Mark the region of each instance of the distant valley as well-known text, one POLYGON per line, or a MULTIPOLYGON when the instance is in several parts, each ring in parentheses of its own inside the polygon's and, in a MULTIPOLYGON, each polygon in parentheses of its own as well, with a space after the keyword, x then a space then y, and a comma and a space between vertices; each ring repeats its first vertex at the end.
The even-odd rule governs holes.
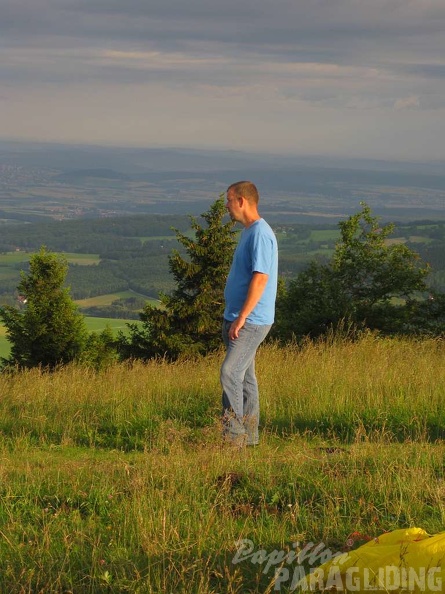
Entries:
POLYGON ((161 292, 168 292, 174 287, 167 260, 173 249, 181 249, 173 229, 186 233, 190 231, 189 215, 203 214, 232 181, 249 178, 257 182, 261 195, 261 213, 273 226, 277 234, 280 252, 280 274, 285 278, 293 278, 314 258, 329 259, 339 236, 338 221, 360 210, 360 202, 365 201, 384 222, 394 221, 397 229, 391 241, 405 242, 431 265, 431 286, 445 291, 445 176, 439 163, 418 164, 306 159, 268 155, 251 155, 226 151, 190 151, 175 149, 120 149, 0 143, 0 304, 16 305, 20 271, 27 269, 29 256, 45 244, 50 251, 65 253, 70 264, 67 282, 84 313, 90 316, 135 319, 146 301, 156 303, 161 292))
POLYGON ((271 221, 316 224, 330 222, 334 223, 357 210, 361 201, 367 202, 375 212, 387 220, 406 221, 424 219, 445 220, 445 174, 441 164, 403 163, 305 158, 224 151, 203 151, 179 149, 125 149, 97 147, 72 147, 64 145, 24 145, 17 143, 0 143, 0 222, 6 224, 47 220, 61 220, 147 214, 198 214, 204 211, 230 183, 239 179, 253 179, 261 190, 261 213, 271 221))

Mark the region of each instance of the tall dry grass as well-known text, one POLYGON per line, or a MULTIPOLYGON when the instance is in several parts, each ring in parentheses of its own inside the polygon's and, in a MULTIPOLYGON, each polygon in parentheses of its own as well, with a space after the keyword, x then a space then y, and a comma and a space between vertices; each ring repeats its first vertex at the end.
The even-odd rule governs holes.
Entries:
MULTIPOLYGON (((267 434, 289 435, 299 432, 352 442, 360 434, 367 437, 384 434, 391 439, 434 439, 443 438, 445 390, 444 342, 439 340, 403 340, 383 339, 370 335, 355 342, 341 339, 284 348, 272 345, 263 346, 258 355, 257 368, 261 391, 262 424, 267 434)), ((219 365, 223 356, 219 354, 197 361, 136 363, 131 366, 115 365, 100 373, 76 366, 70 366, 50 375, 35 369, 17 374, 0 376, 0 430, 4 437, 26 436, 38 443, 55 443, 143 450, 154 445, 166 421, 180 432, 196 435, 200 429, 214 425, 220 413, 219 365)))
POLYGON ((234 564, 238 539, 250 539, 255 551, 281 551, 310 542, 322 543, 336 551, 344 549, 351 532, 372 536, 400 527, 418 525, 433 533, 444 528, 445 486, 443 433, 444 369, 444 344, 439 341, 391 340, 366 335, 359 341, 338 340, 283 349, 268 344, 259 351, 257 366, 261 389, 262 427, 260 447, 237 452, 220 446, 218 369, 223 353, 198 361, 119 365, 97 374, 73 365, 50 375, 34 370, 0 378, 0 593, 69 593, 123 592, 204 594, 272 592, 275 565, 268 566, 261 555, 234 564))

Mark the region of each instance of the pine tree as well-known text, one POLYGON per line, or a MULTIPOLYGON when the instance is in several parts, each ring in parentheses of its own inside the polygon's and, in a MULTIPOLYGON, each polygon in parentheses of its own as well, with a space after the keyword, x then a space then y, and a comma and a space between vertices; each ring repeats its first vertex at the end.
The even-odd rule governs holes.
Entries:
POLYGON ((83 317, 77 312, 77 307, 70 297, 68 288, 63 287, 69 265, 65 258, 47 251, 43 246, 39 253, 33 255, 30 260, 29 274, 22 271, 18 291, 24 304, 23 310, 10 306, 5 306, 0 309, 0 317, 7 329, 7 337, 11 345, 10 358, 1 360, 4 365, 25 368, 40 366, 51 369, 60 364, 64 364, 74 360, 79 356, 86 341, 87 333, 83 317))
POLYGON ((142 325, 129 324, 130 334, 126 337, 121 333, 118 340, 118 348, 123 358, 138 358, 147 359, 158 356, 164 356, 171 359, 180 357, 206 353, 218 347, 221 343, 221 324, 224 306, 223 296, 225 283, 232 259, 235 241, 235 235, 232 222, 223 223, 222 219, 226 213, 223 194, 213 204, 207 212, 201 215, 206 225, 201 224, 195 217, 190 217, 191 227, 194 233, 192 238, 176 230, 176 238, 185 249, 187 255, 186 259, 176 249, 169 258, 169 267, 176 283, 176 288, 170 295, 162 294, 160 308, 147 304, 141 314, 142 325))

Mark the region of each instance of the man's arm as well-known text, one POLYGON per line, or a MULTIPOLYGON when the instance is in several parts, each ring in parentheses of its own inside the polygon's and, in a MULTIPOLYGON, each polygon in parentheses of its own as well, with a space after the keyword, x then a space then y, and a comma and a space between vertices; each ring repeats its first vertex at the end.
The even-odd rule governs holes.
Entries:
POLYGON ((260 299, 268 282, 269 275, 264 273, 254 272, 249 285, 247 296, 239 315, 237 319, 232 322, 228 333, 229 339, 234 339, 238 338, 239 330, 244 326, 246 319, 255 307, 260 299))

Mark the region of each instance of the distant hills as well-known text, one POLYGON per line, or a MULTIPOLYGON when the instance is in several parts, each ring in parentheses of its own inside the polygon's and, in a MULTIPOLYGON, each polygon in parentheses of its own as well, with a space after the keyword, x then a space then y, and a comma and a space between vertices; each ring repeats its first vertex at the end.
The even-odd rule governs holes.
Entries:
POLYGON ((314 223, 339 220, 358 210, 361 201, 367 202, 376 214, 390 220, 445 219, 445 162, 415 163, 313 156, 283 155, 237 151, 188 148, 135 148, 11 142, 3 141, 0 146, 0 219, 31 222, 41 217, 61 219, 139 214, 198 214, 207 210, 209 204, 233 182, 242 179, 250 179, 258 185, 261 197, 261 212, 266 218, 279 222, 314 223))
POLYGON ((144 148, 110 147, 90 145, 73 145, 50 143, 31 143, 0 140, 0 163, 14 165, 58 169, 66 171, 97 169, 107 169, 131 175, 146 172, 170 172, 174 171, 193 172, 228 171, 261 170, 265 168, 277 170, 295 168, 339 169, 420 173, 444 176, 445 162, 404 162, 324 156, 312 156, 211 149, 181 148, 144 148))

